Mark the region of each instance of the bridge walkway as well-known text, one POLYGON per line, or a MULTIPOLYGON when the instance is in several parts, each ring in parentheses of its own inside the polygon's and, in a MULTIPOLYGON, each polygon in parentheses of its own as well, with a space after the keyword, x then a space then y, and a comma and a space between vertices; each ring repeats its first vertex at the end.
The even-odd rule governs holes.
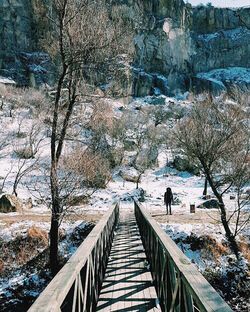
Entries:
POLYGON ((126 312, 130 311, 199 312, 233 312, 226 303, 205 279, 197 269, 166 234, 143 206, 135 200, 133 211, 124 207, 120 210, 118 202, 109 209, 73 255, 45 289, 30 308, 29 312, 71 312, 119 311, 126 312), (157 304, 157 294, 160 304, 160 308, 157 304))
POLYGON ((146 258, 139 231, 134 214, 133 209, 121 209, 119 222, 115 234, 106 272, 97 306, 97 311, 124 311, 122 312, 131 311, 161 311, 161 309, 156 307, 157 299, 156 291, 152 283, 152 278, 146 258))

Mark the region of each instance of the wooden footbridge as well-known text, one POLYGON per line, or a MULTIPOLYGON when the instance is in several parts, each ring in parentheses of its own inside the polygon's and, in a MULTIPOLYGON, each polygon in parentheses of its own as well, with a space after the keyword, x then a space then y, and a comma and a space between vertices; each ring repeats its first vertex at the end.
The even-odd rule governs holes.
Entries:
POLYGON ((49 312, 70 311, 74 312, 87 311, 146 311, 193 312, 214 311, 227 312, 232 311, 219 295, 199 272, 196 268, 157 224, 141 204, 134 202, 134 209, 119 209, 119 203, 112 207, 102 218, 75 253, 42 293, 31 307, 28 312, 49 312))

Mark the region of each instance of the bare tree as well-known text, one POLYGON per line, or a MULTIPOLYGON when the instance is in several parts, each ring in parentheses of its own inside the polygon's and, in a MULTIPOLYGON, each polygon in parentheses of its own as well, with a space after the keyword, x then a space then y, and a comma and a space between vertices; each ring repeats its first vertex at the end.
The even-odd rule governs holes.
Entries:
POLYGON ((124 117, 126 121, 125 131, 127 140, 131 140, 134 144, 132 148, 134 152, 132 167, 136 169, 138 173, 136 183, 136 188, 138 188, 140 183, 141 177, 145 171, 153 165, 154 165, 157 160, 159 148, 162 142, 162 137, 160 127, 155 126, 154 122, 151 121, 151 116, 147 110, 142 110, 135 114, 127 113, 124 117))
POLYGON ((123 23, 119 10, 115 10, 104 0, 93 1, 87 0, 80 1, 74 0, 53 0, 51 13, 47 19, 52 22, 51 42, 47 45, 47 49, 54 58, 59 66, 56 84, 56 92, 53 104, 53 115, 51 141, 51 170, 50 175, 52 206, 52 213, 50 235, 50 263, 53 273, 56 273, 58 268, 58 230, 61 217, 63 213, 63 207, 60 201, 58 168, 62 154, 66 135, 74 108, 82 99, 84 95, 82 90, 86 90, 85 79, 90 79, 94 72, 98 73, 101 69, 103 64, 110 64, 115 60, 115 56, 121 52, 124 52, 124 46, 120 38, 127 39, 126 28, 123 23), (65 87, 67 91, 67 97, 62 102, 62 91, 65 87))
POLYGON ((1 176, 0 191, 0 196, 4 191, 4 190, 6 183, 8 179, 8 178, 12 172, 13 166, 13 164, 11 164, 11 166, 8 170, 6 174, 2 177, 1 176))
POLYGON ((223 195, 230 190, 236 188, 239 195, 246 183, 242 182, 249 180, 250 176, 249 163, 249 146, 250 148, 249 124, 246 107, 242 105, 217 102, 209 96, 203 101, 195 104, 190 115, 180 121, 175 130, 173 139, 175 140, 182 153, 194 162, 203 172, 211 188, 219 203, 220 214, 222 224, 225 230, 225 234, 232 251, 239 257, 239 249, 237 244, 236 237, 241 227, 249 219, 244 217, 244 221, 240 222, 240 218, 243 214, 242 203, 239 202, 236 210, 228 217, 229 212, 226 208, 223 195), (236 225, 231 222, 236 214, 236 225))
POLYGON ((17 197, 18 195, 17 190, 19 185, 21 181, 25 176, 31 172, 36 169, 36 165, 37 165, 39 159, 38 158, 36 159, 19 159, 18 162, 14 180, 13 184, 12 193, 17 197))
POLYGON ((113 111, 111 105, 102 102, 97 100, 96 102, 92 104, 92 111, 88 125, 91 132, 91 139, 89 143, 89 147, 94 154, 99 154, 109 161, 111 167, 114 167, 116 165, 113 153, 114 146, 111 146, 112 144, 111 140, 109 140, 111 131, 113 124, 113 111))
POLYGON ((21 132, 18 124, 18 133, 22 133, 26 135, 25 141, 20 148, 15 147, 14 150, 15 154, 18 158, 18 161, 16 169, 15 174, 13 185, 13 189, 12 193, 16 196, 18 196, 17 191, 18 186, 23 178, 32 171, 36 169, 38 163, 40 158, 39 152, 41 144, 44 139, 44 137, 42 129, 42 125, 37 121, 37 123, 32 123, 28 132, 29 133, 21 132))

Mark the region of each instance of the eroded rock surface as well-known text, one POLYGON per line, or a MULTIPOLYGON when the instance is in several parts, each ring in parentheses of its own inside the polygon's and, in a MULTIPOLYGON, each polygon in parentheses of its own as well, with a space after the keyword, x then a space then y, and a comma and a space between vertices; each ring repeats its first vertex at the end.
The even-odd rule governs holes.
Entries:
MULTIPOLYGON (((137 22, 134 39, 136 54, 132 66, 124 68, 124 73, 119 71, 114 83, 110 82, 106 84, 100 76, 100 81, 105 91, 122 97, 131 95, 140 96, 150 95, 161 93, 168 95, 175 95, 194 87, 197 83, 197 74, 210 71, 216 69, 232 67, 250 67, 250 8, 231 9, 225 8, 215 8, 211 6, 199 6, 194 8, 180 0, 115 0, 112 5, 125 5, 129 7, 129 18, 137 22)), ((20 0, 2 0, 0 4, 0 75, 14 79, 20 85, 32 85, 46 82, 52 77, 48 77, 48 72, 53 72, 50 68, 48 56, 41 52, 40 39, 46 37, 48 33, 48 26, 45 18, 47 8, 40 1, 20 0)), ((224 91, 217 85, 203 77, 203 81, 198 81, 198 85, 224 91)))

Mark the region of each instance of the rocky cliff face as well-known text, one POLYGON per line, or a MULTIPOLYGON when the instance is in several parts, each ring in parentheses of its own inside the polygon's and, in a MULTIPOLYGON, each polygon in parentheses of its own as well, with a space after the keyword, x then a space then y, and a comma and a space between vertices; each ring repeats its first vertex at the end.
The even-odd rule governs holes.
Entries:
POLYGON ((221 30, 231 30, 240 27, 250 27, 250 7, 234 9, 224 8, 216 8, 212 6, 197 6, 192 9, 191 24, 191 30, 196 33, 201 34, 205 34, 217 32, 221 30))
POLYGON ((176 92, 180 89, 188 88, 188 78, 190 70, 190 65, 189 61, 193 52, 192 42, 189 29, 190 21, 190 9, 184 5, 182 0, 165 0, 160 1, 145 1, 151 3, 151 8, 148 4, 144 5, 144 22, 142 31, 135 36, 135 43, 137 55, 135 63, 136 67, 142 69, 137 73, 135 85, 135 94, 144 95, 153 91, 154 88, 161 89, 162 93, 176 92), (153 87, 149 90, 145 85, 149 78, 152 82, 153 87), (144 72, 149 76, 147 80, 145 75, 144 72))
POLYGON ((47 73, 46 66, 49 59, 46 53, 39 52, 39 46, 38 41, 43 36, 44 26, 41 22, 42 15, 44 14, 43 8, 39 1, 40 0, 1 0, 0 7, 0 75, 10 77, 16 80, 20 85, 35 84, 34 78, 41 79, 47 73))
POLYGON ((1 43, 0 54, 0 64, 1 74, 11 74, 12 78, 17 78, 15 74, 15 67, 22 67, 19 63, 18 57, 18 53, 26 50, 31 52, 34 48, 33 42, 32 19, 32 15, 30 9, 30 0, 17 1, 19 0, 2 0, 0 6, 0 39, 1 43))
POLYGON ((196 85, 203 84, 207 87, 208 84, 212 84, 214 88, 224 89, 226 85, 237 83, 249 85, 249 79, 248 75, 243 75, 243 77, 239 77, 240 73, 246 72, 238 67, 246 68, 250 67, 250 7, 238 9, 215 8, 211 6, 201 6, 193 9, 192 12, 190 29, 195 52, 191 58, 193 80, 196 85), (207 79, 207 77, 212 77, 216 69, 216 79, 213 78, 207 79), (199 74, 211 71, 211 75, 199 74), (234 74, 237 73, 238 77, 234 74))
POLYGON ((223 9, 211 7, 198 7, 193 10, 192 17, 192 23, 190 28, 192 32, 192 36, 195 46, 195 50, 196 52, 192 59, 194 72, 206 71, 217 68, 222 68, 234 66, 239 66, 250 67, 250 58, 248 57, 250 54, 250 8, 240 9, 223 9))
MULTIPOLYGON (((201 6, 196 8, 184 4, 183 0, 117 0, 113 2, 130 6, 130 11, 139 24, 135 36, 135 42, 136 54, 133 66, 133 94, 139 96, 156 93, 174 94, 189 89, 198 73, 220 68, 233 67, 250 67, 250 59, 250 8, 234 10, 201 6)), ((0 75, 9 76, 27 85, 35 79, 42 81, 46 75, 48 67, 48 55, 39 52, 39 39, 46 36, 44 20, 45 9, 38 0, 2 0, 0 4, 0 39, 2 44, 0 48, 0 75)))
MULTIPOLYGON (((154 92, 154 87, 159 87, 159 81, 158 76, 154 73, 161 73, 160 79, 165 76, 165 88, 160 90, 165 93, 176 93, 188 89, 195 83, 197 83, 197 74, 201 72, 206 72, 215 69, 231 67, 250 67, 250 31, 250 8, 240 9, 235 10, 231 9, 227 9, 215 8, 211 6, 203 6, 192 8, 188 5, 184 5, 181 1, 172 1, 172 11, 168 12, 164 11, 165 15, 155 14, 152 10, 150 13, 151 18, 154 22, 136 36, 135 40, 137 51, 137 59, 136 66, 146 71, 140 73, 136 80, 135 86, 137 86, 135 93, 142 95, 154 92), (170 14, 174 9, 178 14, 170 14), (149 79, 152 82, 151 89, 147 88, 150 86, 149 79)), ((170 5, 170 1, 165 0, 165 6, 170 5)))

